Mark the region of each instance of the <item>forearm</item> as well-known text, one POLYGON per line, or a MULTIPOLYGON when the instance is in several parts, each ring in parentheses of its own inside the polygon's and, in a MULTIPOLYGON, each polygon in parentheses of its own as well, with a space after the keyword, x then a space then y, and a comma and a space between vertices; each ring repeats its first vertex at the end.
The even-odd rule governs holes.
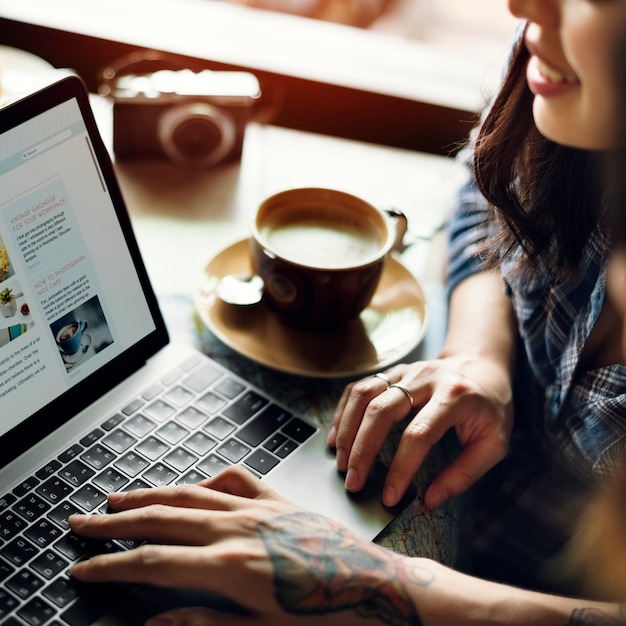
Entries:
POLYGON ((486 271, 471 276, 459 284, 451 294, 448 332, 441 356, 453 356, 463 354, 490 358, 511 370, 513 361, 516 339, 516 324, 511 302, 505 293, 501 275, 496 271, 486 271))
POLYGON ((465 575, 426 559, 413 559, 408 565, 413 571, 413 578, 422 581, 422 585, 413 585, 410 592, 424 626, 441 626, 445 625, 468 626, 580 626, 586 625, 603 626, 623 624, 619 619, 620 605, 555 596, 528 591, 482 580, 465 575))

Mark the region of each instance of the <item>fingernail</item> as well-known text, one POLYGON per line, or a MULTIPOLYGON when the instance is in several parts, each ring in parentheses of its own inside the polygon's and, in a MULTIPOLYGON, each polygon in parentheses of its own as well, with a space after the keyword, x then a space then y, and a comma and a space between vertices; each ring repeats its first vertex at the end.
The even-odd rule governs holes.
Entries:
POLYGON ((113 492, 108 494, 108 500, 109 504, 118 503, 122 502, 126 495, 126 492, 113 492))
POLYGON ((383 494, 383 503, 387 506, 394 506, 397 502, 397 490, 393 487, 385 487, 383 494))
POLYGON ((449 498, 449 494, 445 491, 438 491, 433 494, 428 498, 429 502, 429 509, 435 509, 443 505, 449 498))
POLYGON ((337 430, 335 426, 332 426, 328 432, 327 437, 327 443, 329 446, 334 447, 336 440, 336 438, 337 430))
POLYGON ((345 480, 345 488, 349 491, 358 489, 359 484, 359 474, 357 470, 352 467, 348 468, 345 480))
POLYGON ((88 518, 88 516, 83 514, 73 514, 69 516, 69 521, 72 527, 76 529, 82 527, 88 518))

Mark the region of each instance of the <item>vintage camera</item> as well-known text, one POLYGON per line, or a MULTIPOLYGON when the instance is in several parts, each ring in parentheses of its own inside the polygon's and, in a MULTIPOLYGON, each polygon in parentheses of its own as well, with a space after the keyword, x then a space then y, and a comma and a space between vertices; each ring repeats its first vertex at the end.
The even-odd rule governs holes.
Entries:
POLYGON ((166 158, 179 165, 192 168, 206 168, 240 158, 246 122, 250 121, 260 101, 261 93, 258 79, 248 72, 204 70, 199 72, 167 69, 145 74, 129 74, 117 77, 111 86, 110 94, 113 98, 113 148, 117 158, 166 158))

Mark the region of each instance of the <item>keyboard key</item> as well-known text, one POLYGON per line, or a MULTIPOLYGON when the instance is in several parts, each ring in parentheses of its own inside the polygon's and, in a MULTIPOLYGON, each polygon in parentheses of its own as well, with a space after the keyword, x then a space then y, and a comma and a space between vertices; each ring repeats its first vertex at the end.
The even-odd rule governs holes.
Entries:
POLYGON ((122 409, 122 413, 126 416, 129 416, 133 414, 137 411, 144 405, 144 401, 138 398, 131 402, 122 409))
POLYGON ((16 537, 3 547, 2 553, 5 558, 13 564, 19 567, 25 564, 37 555, 39 551, 33 543, 21 537, 16 537))
POLYGON ((40 547, 45 547, 52 543, 62 536, 63 532, 62 530, 48 519, 41 519, 29 527, 24 533, 27 538, 40 547))
POLYGON ((27 622, 31 626, 42 626, 48 622, 55 614, 54 608, 40 598, 33 598, 23 607, 17 612, 19 616, 27 622))
POLYGON ((195 429, 207 420, 208 418, 207 414, 198 410, 196 407, 191 406, 184 409, 177 417, 178 421, 179 421, 192 430, 195 429))
POLYGON ((208 392, 200 398, 196 400, 196 404, 202 409, 206 411, 210 414, 214 414, 220 410, 226 403, 225 399, 212 392, 208 392))
POLYGON ((298 447, 297 443, 290 439, 286 438, 285 440, 274 452, 277 456, 281 458, 285 458, 294 450, 298 447))
POLYGON ((42 515, 50 508, 50 504, 45 501, 36 494, 29 494, 14 505, 14 510, 28 521, 31 522, 37 519, 42 515))
POLYGON ((78 507, 69 501, 65 501, 58 506, 49 513, 47 517, 57 524, 64 530, 68 530, 70 526, 68 520, 69 516, 78 513, 84 513, 78 507))
POLYGON ((196 470, 191 470, 179 478, 175 483, 179 485, 186 484, 195 484, 207 478, 207 476, 201 473, 196 470))
POLYGON ((85 484, 76 492, 70 496, 70 500, 88 512, 92 511, 100 504, 106 500, 106 494, 101 490, 95 486, 90 484, 85 484))
POLYGON ((39 479, 34 476, 31 476, 22 483, 13 489, 13 493, 19 498, 30 492, 40 482, 39 479))
POLYGON ((190 436, 183 444, 201 457, 205 456, 207 453, 217 445, 217 440, 201 432, 197 432, 190 436))
POLYGON ((214 454, 212 454, 205 459, 197 466, 200 471, 205 473, 207 477, 212 477, 216 475, 223 470, 230 466, 231 464, 214 454))
POLYGON ((128 478, 112 467, 109 467, 99 474, 92 481, 105 492, 107 493, 121 490, 128 481, 128 478))
POLYGON ((235 423, 240 425, 244 423, 251 417, 263 408, 268 402, 267 400, 254 391, 250 390, 233 403, 223 411, 223 415, 232 419, 235 423))
POLYGON ((260 414, 247 424, 241 428, 237 435, 238 438, 253 447, 257 446, 271 434, 291 419, 292 414, 274 404, 271 404, 264 408, 260 414))
POLYGON ((1 582, 10 576, 15 570, 15 568, 7 563, 3 562, 5 561, 0 561, 0 582, 1 582))
POLYGON ((17 501, 17 497, 13 493, 8 493, 1 497, 0 498, 0 512, 6 509, 10 506, 17 501))
POLYGON ((222 374, 220 370, 211 364, 205 364, 203 367, 186 377, 183 382, 189 387, 197 392, 201 392, 209 387, 214 382, 219 379, 222 374))
POLYGON ((272 452, 274 451, 287 441, 287 437, 281 433, 275 433, 270 437, 269 437, 263 445, 263 447, 272 452))
POLYGON ((137 442, 137 439, 121 429, 116 429, 107 435, 102 441, 107 446, 119 454, 123 453, 137 442))
POLYGON ((169 453, 164 457, 164 461, 179 472, 183 472, 190 468, 198 459, 198 457, 192 454, 183 448, 179 447, 169 453))
POLYGON ((41 480, 44 480, 50 476, 51 476, 61 467, 61 463, 57 459, 53 459, 44 466, 36 472, 36 476, 41 480))
POLYGON ((77 598, 79 592, 73 579, 63 578, 58 578, 42 590, 42 595, 58 607, 63 608, 67 606, 77 598))
POLYGON ((244 463, 260 474, 264 475, 272 469, 279 463, 279 459, 274 456, 264 449, 261 448, 254 451, 245 459, 244 463))
POLYGON ((170 402, 177 407, 181 407, 188 403, 195 397, 193 393, 181 386, 177 385, 166 392, 164 396, 168 402, 170 402))
POLYGON ((136 453, 131 451, 126 454, 115 462, 114 466, 119 470, 132 478, 136 476, 143 471, 149 466, 148 460, 136 453))
POLYGON ((155 486, 164 486, 171 483, 178 478, 179 474, 162 463, 157 463, 141 476, 155 486))
POLYGON ((148 438, 138 444, 135 449, 150 460, 154 461, 155 460, 167 452, 170 448, 170 446, 153 436, 149 436, 148 438))
POLYGON ((44 581, 28 569, 24 569, 19 571, 6 582, 6 588, 22 599, 26 599, 39 590, 44 585, 44 581))
POLYGON ((30 567, 47 580, 51 580, 56 574, 62 571, 69 566, 69 562, 64 559, 51 550, 47 550, 32 561, 30 567))
POLYGON ((298 418, 293 418, 282 430, 283 432, 299 443, 303 443, 307 439, 317 430, 314 427, 298 418))
POLYGON ((58 460, 62 463, 67 463, 78 456, 83 449, 83 447, 78 444, 74 444, 58 457, 58 460))
POLYGON ((189 434, 189 431, 182 426, 174 422, 169 422, 156 431, 160 438, 173 445, 179 443, 183 438, 189 434))
MULTIPOLYGON (((53 505, 61 501, 72 492, 72 486, 58 477, 51 477, 37 488, 37 493, 44 497, 49 502, 53 505)), ((78 477, 72 473, 71 467, 66 473, 66 479, 69 478, 71 483, 75 485, 77 480, 86 480, 82 475, 82 471, 80 472, 78 477)), ((90 469, 87 473, 87 478, 93 473, 90 469)))
POLYGON ((7 591, 1 588, 0 589, 0 619, 2 619, 6 616, 19 605, 19 601, 11 594, 7 591))
POLYGON ((102 429, 108 432, 123 422, 125 418, 122 414, 115 414, 109 418, 101 424, 102 429))
POLYGON ((94 470, 88 467, 83 463, 76 459, 71 462, 60 470, 59 475, 75 487, 80 486, 96 474, 94 470))
POLYGON ((97 470, 100 470, 110 463, 116 458, 113 452, 99 443, 94 445, 82 454, 80 458, 86 463, 97 470))
POLYGON ((139 438, 143 437, 156 428, 156 423, 141 414, 138 414, 130 419, 124 426, 128 430, 139 438))
POLYGON ((80 444, 84 447, 89 447, 94 443, 101 438, 104 433, 104 431, 98 428, 93 430, 87 435, 80 440, 80 444))
POLYGON ((88 597, 79 597, 77 601, 63 612, 61 616, 64 622, 71 626, 89 626, 105 614, 107 610, 103 604, 88 597))
POLYGON ((232 463, 237 463, 243 459, 250 450, 250 448, 234 439, 229 439, 218 447, 217 451, 228 460, 232 463))
POLYGON ((16 535, 27 526, 27 522, 12 511, 4 511, 0 516, 0 536, 7 541, 16 535))
POLYGON ((214 386, 216 390, 230 400, 234 399, 246 389, 245 384, 231 377, 226 377, 224 380, 220 381, 218 385, 214 386))
POLYGON ((221 417, 216 417, 203 428, 206 432, 222 440, 229 436, 237 427, 227 420, 221 417))
POLYGON ((161 400, 157 400, 145 408, 144 412, 150 417, 156 420, 157 422, 162 423, 168 418, 174 415, 175 411, 174 407, 161 400))

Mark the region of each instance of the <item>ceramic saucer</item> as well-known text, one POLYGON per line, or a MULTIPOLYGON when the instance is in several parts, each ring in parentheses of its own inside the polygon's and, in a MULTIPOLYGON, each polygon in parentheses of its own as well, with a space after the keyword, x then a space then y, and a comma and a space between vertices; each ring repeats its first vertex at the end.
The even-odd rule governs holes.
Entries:
POLYGON ((377 290, 370 304, 357 319, 340 329, 320 332, 302 330, 290 327, 279 321, 263 302, 248 307, 226 304, 216 296, 217 285, 223 277, 230 274, 252 274, 246 238, 219 252, 205 267, 195 299, 195 303, 200 317, 209 330, 233 350, 261 364, 280 371, 310 377, 329 378, 352 377, 380 370, 398 361, 415 349, 425 335, 428 319, 428 309, 422 286, 397 257, 391 255, 387 261, 377 290))

